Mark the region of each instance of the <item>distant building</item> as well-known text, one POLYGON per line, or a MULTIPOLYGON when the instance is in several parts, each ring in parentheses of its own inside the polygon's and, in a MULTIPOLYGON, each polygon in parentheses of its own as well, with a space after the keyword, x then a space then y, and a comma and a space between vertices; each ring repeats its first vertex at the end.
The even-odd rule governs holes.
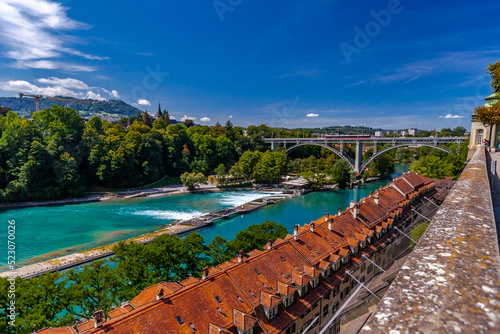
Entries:
POLYGON ((375 133, 375 137, 382 137, 383 135, 381 131, 376 131, 375 133))
MULTIPOLYGON (((495 152, 498 150, 498 129, 497 124, 491 125, 485 125, 480 122, 476 120, 475 115, 472 115, 470 141, 469 148, 476 148, 482 145, 484 139, 491 140, 490 146, 492 151, 495 152)), ((499 99, 494 93, 484 99, 486 100, 485 106, 489 107, 499 99)))
POLYGON ((409 134, 408 131, 404 130, 402 130, 400 134, 403 136, 405 136, 409 134))
POLYGON ((408 129, 408 134, 411 135, 415 136, 416 135, 420 132, 421 132, 421 131, 415 128, 410 128, 412 129, 408 129))

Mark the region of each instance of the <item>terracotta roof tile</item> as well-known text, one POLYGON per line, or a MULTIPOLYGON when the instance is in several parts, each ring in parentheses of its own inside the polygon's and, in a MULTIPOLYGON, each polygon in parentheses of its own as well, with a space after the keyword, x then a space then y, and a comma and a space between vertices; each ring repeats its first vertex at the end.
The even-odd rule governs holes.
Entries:
POLYGON ((220 326, 216 325, 212 323, 209 323, 209 330, 208 334, 233 334, 232 332, 220 326))
POLYGON ((233 323, 235 327, 243 331, 244 331, 255 325, 257 323, 258 319, 246 313, 240 311, 234 308, 233 313, 233 319, 234 319, 233 323))
POLYGON ((273 307, 277 305, 281 302, 281 298, 273 294, 270 294, 265 292, 261 292, 261 298, 260 296, 261 301, 261 305, 265 306, 265 307, 269 308, 273 307))
POLYGON ((157 295, 158 287, 162 287, 164 290, 164 296, 167 296, 181 289, 182 287, 180 284, 172 282, 162 282, 157 284, 156 284, 146 288, 138 295, 133 299, 129 303, 135 307, 138 307, 144 305, 153 301, 157 300, 157 295))
POLYGON ((290 284, 284 283, 280 281, 279 281, 277 285, 277 292, 282 295, 287 296, 288 296, 295 292, 297 289, 296 287, 290 284))
POLYGON ((77 329, 79 333, 84 333, 94 328, 94 322, 93 320, 89 320, 76 326, 76 330, 77 329))
POLYGON ((198 282, 199 280, 200 279, 195 277, 191 277, 189 278, 188 278, 180 282, 179 284, 185 287, 198 282))
POLYGON ((74 328, 67 326, 69 327, 50 328, 45 328, 39 331, 37 331, 37 333, 50 334, 74 334, 78 333, 74 330, 74 328))

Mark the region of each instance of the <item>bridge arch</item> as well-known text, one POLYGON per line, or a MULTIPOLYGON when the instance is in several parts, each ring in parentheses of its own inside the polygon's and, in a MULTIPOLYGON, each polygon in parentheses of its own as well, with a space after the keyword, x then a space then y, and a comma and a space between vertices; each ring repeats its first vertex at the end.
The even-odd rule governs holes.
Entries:
MULTIPOLYGON (((392 146, 389 147, 379 151, 375 154, 370 157, 367 161, 363 163, 360 169, 360 174, 363 174, 362 173, 367 166, 376 158, 381 155, 393 149, 401 147, 413 146, 416 144, 414 143, 403 143, 405 144, 400 144, 392 146)), ((430 144, 420 144, 420 143, 416 146, 426 146, 431 148, 435 148, 443 151, 449 154, 453 154, 456 155, 456 153, 444 147, 439 146, 430 144)))
POLYGON ((342 159, 346 160, 348 162, 351 169, 352 170, 354 170, 355 166, 351 158, 345 155, 338 150, 326 144, 318 143, 300 143, 288 148, 286 148, 286 153, 288 154, 300 147, 310 145, 323 147, 333 152, 337 155, 342 159))

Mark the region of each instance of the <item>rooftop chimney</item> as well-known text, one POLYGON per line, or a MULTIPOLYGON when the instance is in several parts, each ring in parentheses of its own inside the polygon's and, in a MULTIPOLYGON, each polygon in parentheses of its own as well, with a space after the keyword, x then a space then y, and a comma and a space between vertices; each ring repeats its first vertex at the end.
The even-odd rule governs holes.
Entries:
POLYGON ((313 234, 315 229, 315 224, 316 223, 312 222, 310 224, 310 230, 313 234))
POLYGON ((164 291, 162 287, 160 285, 157 289, 156 294, 156 300, 160 300, 163 299, 164 295, 164 291))
POLYGON ((244 258, 244 254, 243 250, 240 250, 238 253, 238 263, 244 262, 243 261, 244 258))
POLYGON ((294 227, 294 240, 297 241, 299 240, 299 226, 297 223, 294 227))
POLYGON ((373 195, 373 197, 375 204, 379 205, 379 197, 378 193, 377 193, 373 195))
POLYGON ((267 242, 266 248, 269 250, 272 248, 273 243, 272 239, 269 239, 267 242))
POLYGON ((359 213, 359 205, 356 203, 354 203, 354 206, 353 206, 351 211, 354 218, 355 219, 357 219, 357 217, 359 213))
POLYGON ((325 219, 325 221, 328 221, 329 219, 329 215, 328 210, 326 210, 325 219))
POLYGON ((333 231, 333 219, 330 219, 328 222, 328 229, 331 231, 333 231))
POLYGON ((343 208, 339 207, 338 211, 338 215, 339 217, 342 213, 342 209, 343 208))
POLYGON ((205 280, 208 276, 208 271, 209 271, 208 267, 206 267, 202 269, 202 280, 205 280))
POLYGON ((93 317, 92 316, 94 323, 94 328, 97 328, 102 327, 103 324, 105 320, 104 314, 105 313, 101 310, 94 312, 93 317))
POLYGON ((354 208, 357 203, 356 201, 350 201, 350 208, 354 208))

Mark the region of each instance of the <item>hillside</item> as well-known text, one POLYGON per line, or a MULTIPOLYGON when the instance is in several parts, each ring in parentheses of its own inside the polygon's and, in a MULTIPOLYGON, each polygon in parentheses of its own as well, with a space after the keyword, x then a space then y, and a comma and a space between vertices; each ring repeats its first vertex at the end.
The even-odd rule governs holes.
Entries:
MULTIPOLYGON (((54 104, 61 105, 78 110, 82 116, 105 115, 120 116, 132 116, 137 114, 140 110, 120 100, 109 100, 105 101, 89 100, 95 103, 91 104, 72 102, 65 102, 53 100, 48 100, 41 97, 40 100, 40 110, 51 107, 54 104)), ((21 99, 18 97, 0 97, 0 105, 10 108, 21 116, 28 117, 31 111, 35 111, 35 98, 24 97, 21 99)), ((69 97, 57 96, 59 97, 77 101, 80 99, 69 97)))

